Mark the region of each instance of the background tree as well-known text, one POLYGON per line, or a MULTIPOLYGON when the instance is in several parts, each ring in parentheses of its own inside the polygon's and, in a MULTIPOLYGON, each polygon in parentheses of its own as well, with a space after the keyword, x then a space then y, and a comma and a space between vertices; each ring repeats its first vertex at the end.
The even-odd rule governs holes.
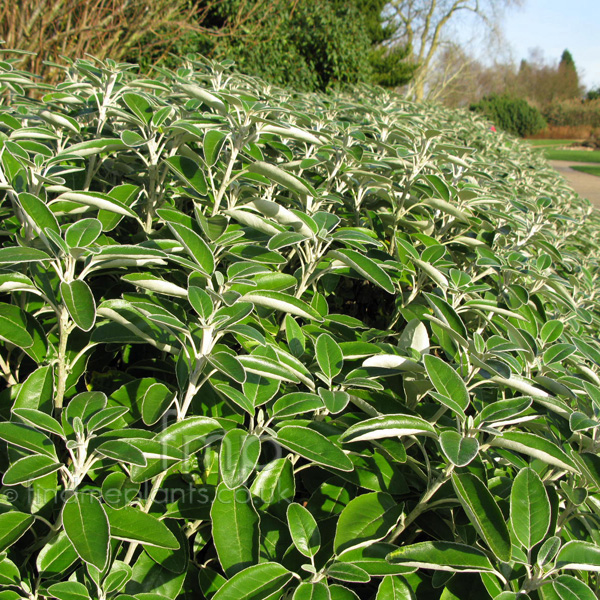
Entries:
POLYGON ((386 10, 387 18, 397 26, 395 38, 398 42, 414 48, 414 60, 418 65, 411 86, 410 93, 419 101, 425 97, 427 82, 436 56, 440 50, 447 28, 459 15, 467 13, 474 15, 490 30, 498 29, 500 15, 505 8, 520 4, 521 0, 391 0, 386 10))
POLYGON ((348 83, 371 82, 390 87, 401 85, 410 80, 415 67, 404 60, 411 52, 402 45, 390 49, 389 42, 396 33, 397 25, 388 21, 384 23, 382 13, 386 0, 280 0, 224 0, 213 7, 204 22, 208 32, 198 37, 197 46, 200 52, 219 59, 228 58, 235 60, 238 69, 247 74, 258 75, 277 84, 303 90, 323 90, 338 84, 348 83))
POLYGON ((562 85, 562 87, 564 98, 575 98, 581 96, 581 87, 579 82, 579 78, 575 64, 572 56, 568 49, 564 49, 560 62, 558 66, 558 76, 562 85))
POLYGON ((526 98, 540 107, 545 107, 555 102, 581 98, 582 92, 577 72, 573 58, 568 50, 564 51, 559 63, 548 61, 539 49, 532 50, 528 59, 521 61, 519 69, 512 81, 507 82, 508 91, 515 95, 526 98))

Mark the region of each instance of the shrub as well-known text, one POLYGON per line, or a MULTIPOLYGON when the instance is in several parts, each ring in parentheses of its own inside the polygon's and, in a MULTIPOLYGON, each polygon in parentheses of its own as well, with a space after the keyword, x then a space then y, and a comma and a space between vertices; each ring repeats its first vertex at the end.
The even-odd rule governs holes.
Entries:
POLYGON ((544 109, 544 115, 549 125, 556 126, 586 127, 591 128, 600 127, 600 99, 585 101, 577 100, 565 101, 558 103, 553 103, 544 109))
POLYGON ((35 79, 11 62, 0 62, 0 84, 6 101, 0 108, 2 244, 0 251, 0 367, 5 386, 1 393, 0 579, 3 598, 118 599, 206 598, 216 600, 283 598, 497 598, 594 598, 599 589, 598 572, 600 360, 598 294, 598 217, 536 154, 468 113, 412 104, 381 89, 361 89, 352 94, 299 95, 228 73, 226 65, 191 60, 173 72, 160 68, 153 80, 120 63, 75 61, 63 83, 38 89, 35 79))
POLYGON ((528 104, 526 100, 505 95, 491 95, 484 98, 475 104, 471 105, 471 109, 482 114, 503 130, 517 136, 524 137, 534 134, 546 127, 546 123, 542 115, 538 109, 528 104))
POLYGON ((383 23, 381 14, 386 2, 381 0, 324 0, 317 2, 310 0, 254 0, 250 2, 229 0, 214 4, 207 12, 203 25, 206 32, 197 37, 198 50, 213 57, 232 59, 242 73, 259 76, 272 83, 304 91, 326 90, 340 85, 372 82, 391 87, 399 86, 410 80, 416 67, 408 61, 411 49, 399 46, 391 53, 385 46, 397 29, 389 22, 383 23))
POLYGON ((600 150, 600 133, 596 130, 591 130, 589 137, 582 142, 582 146, 590 148, 594 150, 600 150))

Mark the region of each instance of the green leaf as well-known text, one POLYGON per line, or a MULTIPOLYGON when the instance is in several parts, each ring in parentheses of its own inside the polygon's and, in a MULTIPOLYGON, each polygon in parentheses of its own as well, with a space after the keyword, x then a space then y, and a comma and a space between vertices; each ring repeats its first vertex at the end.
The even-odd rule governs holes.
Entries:
POLYGON ((312 583, 308 582, 302 582, 296 589, 292 598, 292 600, 331 600, 330 592, 326 584, 321 582, 312 583))
POLYGON ((140 94, 132 93, 125 93, 122 97, 125 103, 129 108, 138 118, 142 124, 147 125, 150 123, 153 115, 153 110, 151 105, 147 99, 140 94))
POLYGON ((13 410, 24 408, 39 410, 48 413, 52 411, 54 405, 53 390, 54 374, 51 366, 43 366, 32 372, 20 387, 15 401, 13 406, 13 410))
POLYGON ((55 447, 50 438, 40 431, 19 423, 5 422, 0 422, 0 438, 12 444, 38 454, 43 454, 57 460, 55 447))
POLYGON ((315 191, 306 182, 282 169, 278 166, 261 161, 256 161, 248 166, 247 170, 252 173, 256 173, 263 176, 276 183, 278 183, 287 189, 301 195, 316 196, 315 191))
POLYGON ((199 100, 222 115, 227 115, 228 111, 227 107, 221 99, 208 91, 193 84, 183 84, 179 86, 188 96, 199 100))
POLYGON ((330 250, 327 255, 341 262, 355 271, 365 279, 378 286, 391 294, 395 293, 395 287, 389 275, 376 263, 371 259, 356 251, 348 249, 330 250))
POLYGON ((204 290, 202 288, 190 285, 188 289, 188 298, 192 307, 203 320, 207 321, 213 313, 214 308, 212 300, 209 294, 204 290))
POLYGON ((44 251, 28 247, 20 247, 8 247, 0 248, 0 265, 13 265, 26 262, 37 262, 51 259, 51 257, 44 251))
POLYGON ((240 429, 235 429, 230 431, 223 437, 219 458, 220 471, 223 481, 228 488, 233 490, 245 483, 255 469, 259 459, 261 448, 260 438, 256 435, 250 434, 240 429))
POLYGON ((331 596, 331 600, 360 600, 356 593, 352 591, 344 586, 335 584, 329 586, 329 591, 331 596))
POLYGON ((575 464, 566 453, 555 444, 547 439, 532 433, 516 431, 507 431, 496 437, 491 442, 492 446, 503 448, 521 453, 538 459, 544 462, 575 473, 579 473, 575 464))
POLYGON ((302 238, 310 238, 314 236, 313 232, 309 226, 305 224, 299 216, 278 203, 270 200, 262 199, 254 199, 247 205, 257 209, 262 214, 267 217, 273 218, 276 222, 283 226, 291 226, 297 233, 301 234, 302 238))
POLYGON ((29 484, 27 483, 45 476, 59 469, 62 465, 49 456, 38 454, 26 456, 13 463, 5 472, 2 480, 4 485, 29 484))
POLYGON ((211 600, 216 592, 227 580, 221 575, 210 567, 205 565, 198 573, 198 579, 200 588, 206 599, 211 600))
POLYGON ((286 339, 289 350, 295 357, 300 357, 304 354, 306 346, 306 339, 302 329, 291 315, 287 314, 284 319, 286 339))
POLYGON ((112 565, 110 571, 106 576, 103 582, 103 588, 106 593, 121 590, 132 576, 132 568, 127 564, 119 560, 115 560, 112 565))
POLYGON ((106 505, 106 512, 110 526, 110 534, 112 538, 133 542, 137 542, 146 545, 175 550, 179 548, 180 544, 178 540, 164 523, 155 517, 131 506, 127 506, 118 510, 106 505))
POLYGON ((122 280, 126 281, 140 288, 154 292, 179 297, 187 297, 187 290, 175 284, 149 273, 134 273, 132 274, 123 275, 122 280))
POLYGON ((376 600, 414 600, 414 596, 410 587, 403 578, 396 576, 385 576, 382 580, 379 586, 376 598, 376 600))
POLYGON ((273 404, 273 415, 279 418, 283 418, 314 411, 323 408, 323 401, 318 395, 304 392, 293 392, 279 397, 273 404))
POLYGON ((29 348, 33 346, 34 342, 32 335, 28 332, 22 312, 15 306, 3 304, 0 307, 0 340, 4 340, 9 343, 21 348, 29 348))
POLYGON ((341 513, 338 520, 334 542, 334 549, 337 554, 350 549, 368 545, 385 537, 396 524, 403 510, 403 506, 397 503, 389 494, 381 492, 373 492, 358 496, 349 502, 341 513))
POLYGON ((322 333, 317 339, 315 345, 315 349, 317 361, 322 372, 330 381, 341 372, 343 365, 343 356, 342 351, 336 341, 328 333, 322 333))
POLYGON ((0 552, 4 551, 19 539, 30 527, 34 521, 34 516, 13 510, 0 514, 0 552))
POLYGON ((247 372, 263 377, 268 380, 273 380, 288 381, 296 383, 300 381, 299 375, 295 373, 282 361, 278 362, 272 359, 254 354, 252 355, 241 355, 236 358, 247 372))
POLYGON ((95 139, 88 140, 75 144, 69 145, 62 154, 75 155, 81 157, 85 157, 120 149, 125 148, 125 146, 121 140, 116 138, 97 138, 95 139))
POLYGON ((143 453, 136 447, 132 445, 126 440, 110 440, 105 442, 96 448, 96 451, 101 455, 117 461, 141 467, 147 467, 147 461, 143 453))
POLYGON ((285 231, 286 232, 281 232, 274 235, 271 238, 268 243, 268 249, 275 251, 304 241, 306 237, 300 233, 291 232, 285 231))
POLYGON ((146 391, 142 400, 142 404, 141 409, 142 419, 146 425, 153 425, 159 420, 172 404, 174 400, 174 393, 162 383, 153 383, 146 391))
MULTIPOLYGON (((109 191, 109 197, 113 198, 130 207, 135 203, 141 192, 141 187, 127 183, 116 186, 109 191)), ((124 216, 113 212, 103 210, 99 210, 97 216, 102 226, 102 230, 106 232, 114 229, 121 221, 124 216)))
POLYGON ((108 475, 102 483, 101 490, 104 501, 111 507, 116 509, 120 509, 130 504, 137 495, 140 485, 133 482, 122 472, 113 472, 108 475))
POLYGON ((268 506, 282 502, 288 502, 294 497, 295 491, 295 480, 291 461, 286 458, 278 458, 270 462, 258 473, 253 482, 251 488, 251 492, 254 497, 258 499, 257 506, 268 506))
POLYGON ((449 326, 450 330, 453 331, 456 337, 456 341, 462 344, 467 345, 466 341, 469 337, 467 330, 462 320, 451 305, 440 297, 430 293, 424 293, 425 298, 430 305, 437 318, 444 323, 449 326))
POLYGON ((540 334, 541 341, 545 344, 549 344, 555 342, 562 334, 564 329, 564 325, 562 321, 556 320, 550 320, 543 325, 540 334))
POLYGON ((328 411, 333 414, 337 414, 342 412, 350 402, 350 395, 346 392, 339 390, 332 391, 324 388, 319 388, 318 391, 319 395, 328 411))
POLYGON ((141 552, 132 568, 132 576, 125 588, 126 594, 136 594, 133 596, 119 597, 123 600, 131 600, 135 597, 136 600, 175 600, 179 595, 182 589, 185 578, 185 573, 179 574, 175 574, 154 561, 147 553, 141 552))
POLYGON ((205 196, 207 192, 207 187, 206 180, 202 171, 197 163, 193 160, 187 157, 181 156, 173 156, 164 160, 176 176, 200 195, 205 196))
POLYGON ((486 405, 476 417, 473 423, 477 426, 481 423, 491 423, 513 418, 528 409, 531 405, 533 401, 531 397, 519 397, 497 401, 490 404, 486 405))
POLYGON ((542 600, 593 600, 598 599, 596 595, 588 585, 579 579, 568 575, 561 575, 543 586, 540 590, 542 600), (550 587, 555 595, 548 594, 550 587))
POLYGON ((335 561, 328 567, 327 572, 328 577, 341 581, 360 583, 365 583, 370 581, 371 577, 367 572, 358 566, 353 564, 339 561, 335 561))
POLYGON ((452 482, 457 495, 472 524, 498 559, 506 563, 511 559, 512 549, 509 532, 503 515, 496 502, 486 486, 476 475, 469 473, 452 473, 452 482))
POLYGON ((449 284, 448 280, 444 274, 438 269, 428 262, 416 258, 412 258, 412 262, 417 266, 437 284, 440 288, 444 289, 444 290, 448 288, 449 284))
POLYGON ((82 280, 76 280, 69 282, 61 282, 60 287, 61 295, 71 317, 78 327, 85 331, 89 331, 94 325, 96 317, 96 306, 93 294, 88 285, 82 280))
POLYGON ((64 438, 65 436, 63 429, 56 420, 46 413, 36 409, 30 408, 13 408, 13 414, 26 422, 26 424, 34 426, 34 427, 54 434, 64 438))
POLYGON ((355 424, 348 428, 340 437, 340 441, 349 442, 355 442, 412 435, 427 435, 432 437, 436 436, 434 427, 427 421, 423 418, 406 415, 398 414, 396 415, 387 415, 371 418, 355 424))
POLYGON ((155 436, 156 441, 178 449, 185 449, 189 456, 207 445, 218 436, 222 429, 218 421, 209 417, 197 416, 192 416, 180 421, 174 423, 155 436))
POLYGON ((241 486, 232 491, 222 482, 217 488, 215 499, 211 508, 212 531, 214 544, 220 563, 228 577, 243 573, 246 568, 257 563, 259 558, 259 527, 260 519, 252 503, 249 490, 241 486))
POLYGON ((543 354, 542 359, 545 365, 549 365, 563 362, 567 358, 578 349, 573 344, 561 343, 551 345, 543 354))
POLYGON ((36 565, 40 575, 46 578, 52 578, 63 574, 79 558, 69 539, 63 530, 58 535, 50 540, 39 552, 36 559, 36 565))
POLYGON ((217 383, 211 382, 215 390, 216 390, 222 394, 228 399, 243 410, 252 416, 254 416, 255 408, 251 401, 247 398, 245 394, 233 387, 228 383, 223 383, 221 382, 217 383))
MULTIPOLYGON (((9 558, 0 559, 0 586, 11 586, 20 587, 21 577, 19 570, 15 564, 9 558)), ((16 599, 19 600, 20 596, 16 595, 16 599)), ((0 600, 2 600, 2 596, 0 596, 0 600)))
POLYGON ((227 136, 225 133, 215 129, 211 129, 206 132, 203 141, 203 150, 206 164, 209 166, 213 166, 217 162, 219 155, 227 136))
POLYGON ((91 433, 103 429, 118 420, 129 412, 128 407, 122 406, 112 406, 97 412, 90 417, 86 424, 87 430, 91 433))
POLYGON ((547 492, 538 474, 533 469, 525 468, 520 470, 513 482, 510 499, 510 521, 513 532, 522 545, 529 550, 544 539, 549 528, 551 519, 551 507, 547 492))
POLYGON ((486 555, 481 551, 471 546, 450 542, 427 541, 401 547, 389 554, 386 559, 391 563, 420 568, 456 572, 484 572, 495 571, 486 555))
POLYGON ((384 542, 375 542, 366 546, 352 549, 339 554, 338 559, 347 563, 351 563, 358 566, 372 576, 379 576, 394 575, 408 573, 412 573, 415 569, 411 567, 407 567, 397 564, 393 564, 387 561, 386 557, 398 547, 394 545, 384 542))
POLYGON ((181 224, 169 221, 167 224, 175 236, 181 243, 190 256, 200 267, 205 274, 210 276, 214 272, 215 266, 214 257, 207 243, 193 230, 181 224))
POLYGON ((43 201, 30 193, 22 192, 18 196, 21 206, 25 212, 31 219, 37 227, 43 234, 46 228, 50 229, 56 234, 60 235, 60 228, 54 215, 43 201))
POLYGON ((314 557, 321 547, 321 537, 317 523, 311 513, 301 505, 296 503, 291 503, 287 509, 287 519, 289 528, 293 543, 299 552, 305 556, 310 557, 314 557))
POLYGON ((69 226, 65 233, 65 241, 70 248, 84 248, 88 247, 99 237, 102 232, 102 224, 98 219, 90 218, 86 218, 78 221, 69 226))
POLYGON ((279 564, 270 562, 251 566, 236 574, 219 588, 211 600, 265 600, 283 589, 292 577, 292 573, 279 564))
POLYGON ((557 536, 552 536, 545 540, 538 552, 536 562, 541 568, 553 560, 559 550, 561 545, 561 539, 557 536))
POLYGON ((212 354, 208 358, 210 364, 223 374, 232 379, 238 383, 243 383, 246 379, 246 373, 243 366, 236 356, 234 356, 226 352, 217 352, 212 354))
POLYGON ((323 321, 323 317, 309 305, 303 301, 298 299, 291 295, 282 292, 272 291, 257 291, 248 293, 243 296, 243 300, 247 302, 251 302, 256 305, 281 311, 293 315, 312 320, 323 321))
POLYGON ((66 581, 58 583, 49 586, 48 590, 52 596, 57 598, 60 600, 90 600, 90 595, 85 585, 76 581, 66 581))
POLYGON ((109 522, 103 507, 94 495, 75 492, 65 503, 62 514, 64 529, 73 546, 82 560, 96 567, 102 571, 107 563, 109 556, 109 522))
POLYGON ((573 540, 564 545, 560 550, 556 559, 556 569, 573 569, 587 571, 600 571, 600 547, 593 543, 583 541, 573 540))
POLYGON ((444 361, 432 355, 426 355, 422 358, 428 375, 435 387, 437 392, 453 400, 460 406, 463 411, 467 409, 470 403, 469 394, 464 381, 454 369, 444 361))
POLYGON ((456 431, 447 430, 441 434, 439 439, 442 450, 448 459, 455 465, 459 467, 463 467, 467 465, 478 455, 479 449, 479 443, 477 439, 472 437, 464 437, 456 431))
POLYGON ((108 194, 104 194, 99 192, 90 192, 79 191, 75 192, 65 192, 56 198, 53 202, 68 201, 96 208, 123 216, 131 217, 137 220, 138 218, 134 211, 124 203, 117 199, 112 197, 108 194))
POLYGON ((295 453, 317 464, 319 464, 343 471, 352 471, 354 467, 351 461, 342 450, 326 437, 316 431, 301 426, 291 425, 287 425, 278 430, 275 441, 295 453))

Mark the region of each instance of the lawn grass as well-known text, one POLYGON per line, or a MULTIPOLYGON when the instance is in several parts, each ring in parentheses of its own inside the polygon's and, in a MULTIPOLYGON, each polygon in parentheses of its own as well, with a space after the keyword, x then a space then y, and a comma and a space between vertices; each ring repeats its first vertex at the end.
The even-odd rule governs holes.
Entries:
POLYGON ((544 150, 544 156, 550 160, 555 160, 575 162, 579 162, 600 163, 600 151, 570 150, 558 148, 560 149, 549 148, 544 150))
POLYGON ((573 144, 578 140, 561 139, 557 140, 553 139, 528 139, 527 142, 531 145, 535 147, 558 147, 567 146, 573 144))
POLYGON ((600 166, 572 166, 573 169, 581 172, 593 175, 600 177, 600 166))

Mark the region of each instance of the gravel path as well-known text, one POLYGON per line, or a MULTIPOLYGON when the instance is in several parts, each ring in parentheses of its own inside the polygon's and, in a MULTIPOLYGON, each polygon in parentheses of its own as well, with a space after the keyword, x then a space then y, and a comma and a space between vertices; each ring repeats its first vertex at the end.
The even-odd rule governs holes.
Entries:
POLYGON ((589 166, 595 163, 573 162, 550 160, 549 164, 563 176, 569 182, 572 187, 579 195, 588 199, 594 207, 600 209, 600 177, 577 171, 571 168, 573 166, 589 166))

